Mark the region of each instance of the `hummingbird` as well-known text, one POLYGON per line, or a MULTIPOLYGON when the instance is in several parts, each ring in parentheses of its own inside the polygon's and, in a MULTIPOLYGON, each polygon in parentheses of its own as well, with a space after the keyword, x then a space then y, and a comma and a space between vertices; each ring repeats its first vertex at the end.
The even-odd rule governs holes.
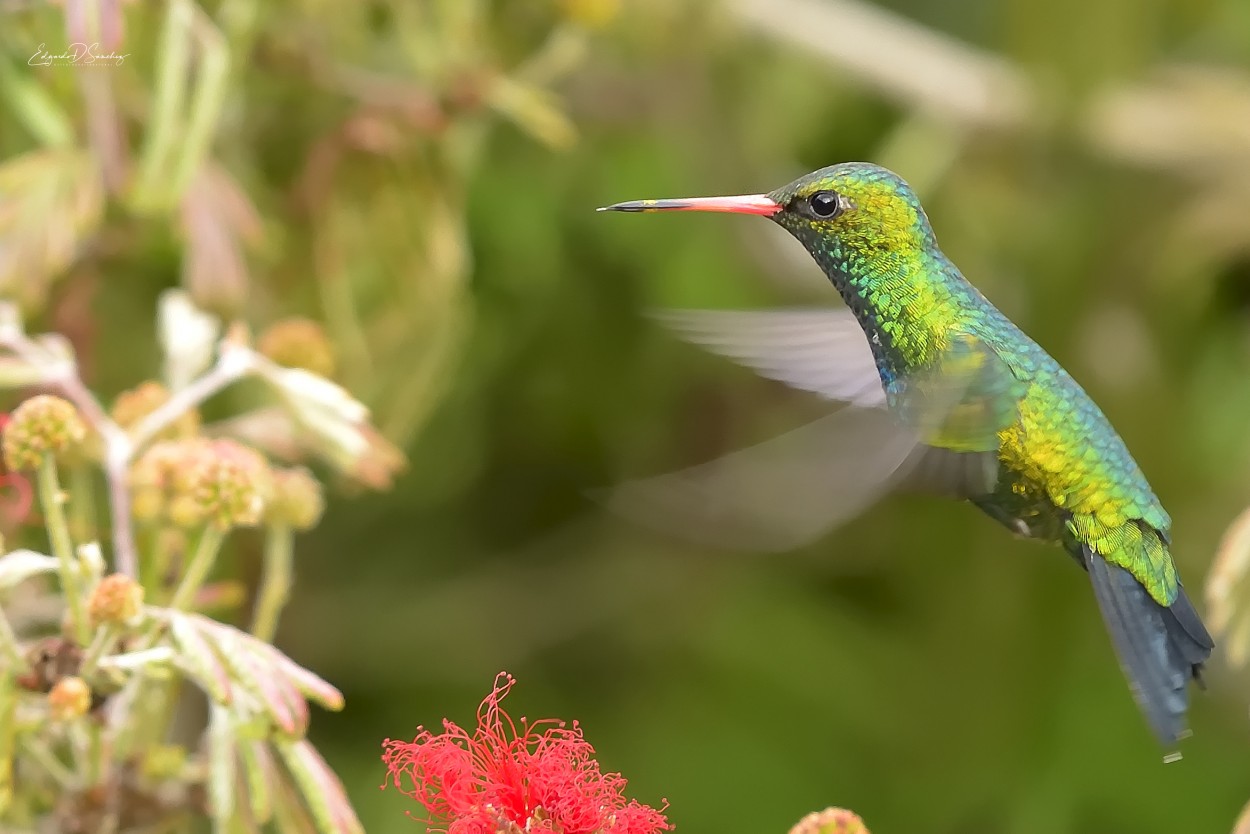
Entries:
POLYGON ((672 310, 657 316, 688 340, 784 383, 845 404, 843 409, 773 440, 685 470, 621 484, 608 501, 626 515, 666 516, 687 533, 695 529, 733 545, 787 547, 810 540, 871 503, 889 488, 906 488, 967 501, 1017 535, 1059 545, 1083 568, 1130 689, 1151 730, 1167 746, 1187 736, 1188 682, 1197 680, 1215 644, 1183 588, 1171 555, 1171 520, 1122 440, 1097 405, 1060 364, 993 305, 942 252, 919 199, 902 177, 877 165, 853 161, 822 168, 766 194, 621 202, 598 210, 628 212, 702 211, 759 215, 774 221, 802 244, 840 295, 846 307, 750 311, 672 310))

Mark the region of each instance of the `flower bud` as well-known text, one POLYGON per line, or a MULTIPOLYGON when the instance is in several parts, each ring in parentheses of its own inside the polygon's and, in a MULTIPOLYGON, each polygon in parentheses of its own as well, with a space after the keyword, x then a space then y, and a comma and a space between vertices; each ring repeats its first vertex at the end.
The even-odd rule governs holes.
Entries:
POLYGON ((92 593, 88 602, 88 615, 93 626, 108 624, 122 625, 136 619, 142 610, 144 591, 143 587, 130 577, 123 574, 112 574, 101 580, 92 593))
POLYGON ((790 834, 869 834, 867 829, 858 815, 850 811, 838 808, 830 807, 822 811, 810 813, 791 828, 790 834))
POLYGON ((286 469, 275 469, 272 474, 272 493, 265 507, 265 519, 267 523, 285 525, 299 531, 309 530, 317 524, 324 510, 324 501, 320 484, 308 469, 301 467, 286 469))
POLYGON ((202 444, 185 478, 179 478, 179 484, 193 501, 195 509, 201 517, 219 529, 226 530, 236 526, 251 526, 259 523, 266 499, 270 492, 270 476, 267 462, 258 452, 233 440, 224 439, 202 444))
POLYGON ((188 459, 195 441, 159 441, 150 446, 132 465, 129 475, 129 481, 132 491, 132 513, 137 520, 151 523, 162 519, 167 513, 174 482, 179 473, 186 471, 188 459))
MULTIPOLYGON (((111 412, 112 419, 124 429, 131 430, 141 421, 167 402, 170 398, 169 392, 161 383, 149 380, 132 389, 122 392, 114 402, 111 412)), ((192 409, 181 415, 157 437, 169 439, 194 435, 198 431, 200 420, 199 411, 192 409)))
POLYGON ((165 507, 165 512, 167 520, 176 527, 184 530, 199 527, 207 520, 207 511, 196 498, 188 494, 174 496, 165 507))
POLYGON ((75 676, 60 678, 52 687, 47 696, 49 709, 52 718, 57 721, 71 721, 84 715, 90 710, 92 699, 91 690, 83 679, 75 676))
POLYGON ((129 474, 129 482, 133 490, 154 489, 162 492, 169 489, 176 473, 180 470, 186 450, 186 444, 174 441, 161 441, 151 445, 134 463, 129 474))
POLYGON ((289 318, 274 323, 262 333, 258 341, 258 350, 274 362, 287 367, 300 368, 325 377, 333 376, 336 364, 333 348, 321 325, 309 319, 301 318, 289 318))
POLYGON ((37 469, 45 455, 63 453, 82 441, 86 434, 86 428, 73 405, 64 399, 51 395, 39 395, 24 401, 14 410, 4 431, 3 444, 4 460, 7 467, 14 471, 37 469))

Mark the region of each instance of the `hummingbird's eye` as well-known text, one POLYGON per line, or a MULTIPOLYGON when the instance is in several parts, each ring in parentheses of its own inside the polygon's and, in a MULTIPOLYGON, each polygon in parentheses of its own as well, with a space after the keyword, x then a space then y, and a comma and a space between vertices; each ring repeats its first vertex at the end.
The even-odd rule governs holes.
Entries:
POLYGON ((839 196, 835 191, 817 191, 808 198, 808 206, 813 216, 822 219, 830 219, 840 214, 841 206, 839 196))

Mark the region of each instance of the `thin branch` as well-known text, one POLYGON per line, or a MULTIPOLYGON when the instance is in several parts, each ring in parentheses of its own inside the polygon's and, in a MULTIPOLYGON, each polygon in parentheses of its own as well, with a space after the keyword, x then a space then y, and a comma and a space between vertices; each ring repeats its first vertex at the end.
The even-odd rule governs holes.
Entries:
POLYGON ((138 580, 138 562, 134 541, 134 535, 131 517, 131 506, 128 482, 128 463, 130 455, 130 443, 123 433, 120 440, 110 442, 106 439, 106 456, 104 469, 108 488, 113 537, 114 561, 117 571, 138 580))
POLYGON ((265 642, 272 642, 276 632, 279 618, 291 591, 292 571, 293 531, 285 524, 270 525, 267 532, 264 550, 263 572, 251 629, 254 636, 265 642))
POLYGON ((112 420, 81 381, 75 372, 55 382, 61 391, 78 409, 83 418, 92 426, 103 440, 105 448, 104 469, 108 486, 113 545, 114 564, 117 571, 133 578, 138 578, 138 564, 134 541, 128 483, 128 463, 132 453, 133 444, 125 431, 112 420))
POLYGON ((225 537, 225 532, 210 523, 203 531, 194 555, 185 573, 168 606, 171 610, 183 610, 188 609, 215 562, 225 537))
POLYGON ((20 743, 29 757, 37 763, 65 790, 72 791, 78 788, 78 778, 51 750, 41 739, 26 736, 20 743))
POLYGON ((173 394, 169 400, 138 422, 130 436, 127 461, 172 423, 232 383, 254 371, 256 367, 255 355, 250 349, 224 342, 217 362, 210 370, 173 394))
POLYGON ((10 667, 6 673, 12 675, 23 674, 27 669, 27 663, 23 655, 16 635, 3 610, 0 608, 0 655, 8 660, 10 667))
POLYGON ((65 598, 70 617, 70 623, 74 637, 80 645, 86 645, 91 634, 81 591, 78 562, 73 546, 64 510, 65 495, 60 488, 55 458, 51 453, 45 453, 36 474, 37 488, 53 552, 58 561, 62 593, 65 598))

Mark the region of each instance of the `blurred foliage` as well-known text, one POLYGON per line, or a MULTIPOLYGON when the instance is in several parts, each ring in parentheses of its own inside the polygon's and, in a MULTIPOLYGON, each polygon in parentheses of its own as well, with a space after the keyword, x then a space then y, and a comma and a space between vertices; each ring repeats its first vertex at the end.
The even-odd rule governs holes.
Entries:
MULTIPOLYGON (((1229 831, 1249 793, 1245 672, 1213 662, 1182 762, 1166 765, 1129 700, 1084 580, 1063 555, 1012 539, 964 506, 896 497, 809 549, 768 559, 691 550, 597 515, 583 490, 712 456, 812 416, 818 404, 674 342, 640 319, 643 307, 828 303, 832 293, 800 251, 759 220, 711 217, 605 218, 592 207, 634 197, 762 191, 834 160, 867 159, 892 167, 918 187, 945 251, 988 296, 1067 367, 1110 415, 1172 515, 1181 575, 1198 587, 1227 524, 1250 500, 1250 133, 1250 7, 1241 0, 1073 2, 892 0, 878 7, 848 0, 495 0, 94 3, 2 2, 0 288, 74 342, 93 387, 109 394, 156 372, 150 317, 158 292, 183 282, 199 302, 263 328, 281 317, 313 317, 330 331, 338 376, 373 407, 383 433, 407 452, 412 466, 388 494, 335 505, 301 551, 295 595, 278 637, 282 649, 344 687, 348 710, 318 723, 312 738, 341 773, 368 830, 403 829, 402 804, 379 793, 378 741, 471 705, 501 667, 527 680, 518 709, 577 716, 641 800, 667 796, 678 827, 781 831, 800 810, 835 803, 858 810, 881 832, 985 834, 1229 831), (105 47, 128 55, 120 66, 26 66, 41 43, 54 52, 92 25, 105 47)), ((250 576, 258 556, 242 547, 238 564, 250 576)))

